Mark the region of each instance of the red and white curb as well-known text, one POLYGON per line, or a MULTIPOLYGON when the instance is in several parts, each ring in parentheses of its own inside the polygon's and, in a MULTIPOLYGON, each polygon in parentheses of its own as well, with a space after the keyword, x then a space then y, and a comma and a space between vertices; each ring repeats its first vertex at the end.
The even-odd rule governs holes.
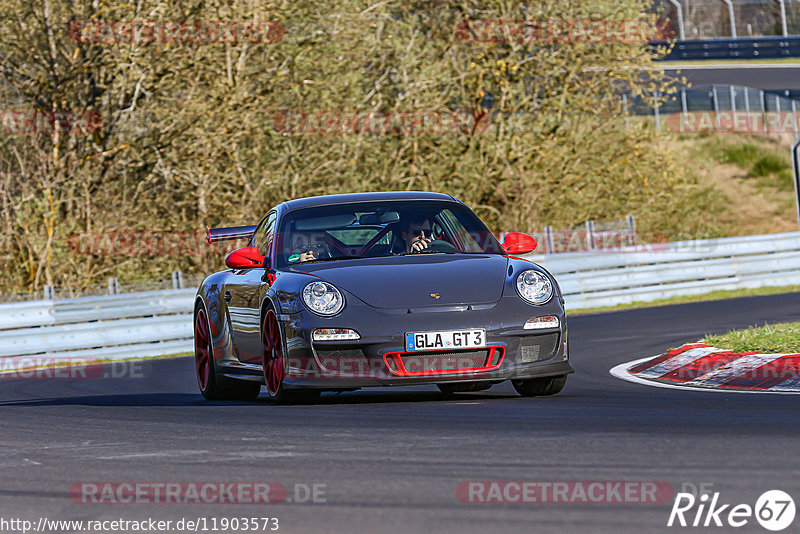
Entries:
POLYGON ((800 394, 800 354, 767 354, 747 352, 735 352, 708 346, 702 343, 691 343, 659 355, 621 364, 611 369, 610 373, 617 378, 641 384, 667 388, 730 392, 800 394))

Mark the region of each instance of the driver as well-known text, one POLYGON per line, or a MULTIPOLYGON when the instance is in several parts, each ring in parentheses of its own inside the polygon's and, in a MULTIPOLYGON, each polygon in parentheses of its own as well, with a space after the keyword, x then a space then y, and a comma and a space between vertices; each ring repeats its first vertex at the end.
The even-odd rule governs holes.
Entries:
POLYGON ((321 245, 299 245, 294 248, 287 260, 291 263, 298 263, 315 260, 320 258, 321 249, 321 245))
POLYGON ((405 221, 401 235, 406 245, 406 253, 414 253, 419 252, 427 248, 432 239, 431 226, 430 220, 426 217, 421 215, 416 215, 409 218, 405 221))

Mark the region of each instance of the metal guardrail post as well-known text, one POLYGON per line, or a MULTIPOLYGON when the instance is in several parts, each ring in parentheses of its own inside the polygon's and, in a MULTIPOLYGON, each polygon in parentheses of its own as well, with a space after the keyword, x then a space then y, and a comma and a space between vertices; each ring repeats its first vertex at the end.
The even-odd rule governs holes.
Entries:
POLYGON ((595 250, 594 229, 595 225, 593 220, 589 220, 585 222, 587 235, 586 236, 586 244, 588 250, 595 250))
POLYGON ((172 277, 173 289, 183 289, 183 282, 182 273, 179 269, 172 272, 172 277))
POLYGON ((716 85, 712 85, 712 102, 713 110, 715 113, 719 112, 719 108, 718 95, 716 85))
POLYGON ((119 288, 118 279, 115 277, 110 277, 112 278, 108 278, 108 291, 109 295, 114 295, 119 294, 119 288))
POLYGON ((43 294, 44 300, 53 300, 55 297, 54 290, 54 286, 50 285, 45 285, 43 288, 43 294))
POLYGON ((745 87, 744 86, 745 96, 745 109, 746 113, 748 116, 748 122, 750 119, 749 120, 750 109, 750 102, 749 100, 750 92, 749 88, 745 87))
POLYGON ((544 229, 545 235, 545 243, 546 251, 549 255, 555 252, 554 248, 553 230, 552 226, 547 225, 544 229))
POLYGON ((681 103, 682 111, 684 115, 684 119, 686 118, 688 111, 688 104, 686 92, 685 88, 681 88, 681 103))
POLYGON ((627 215, 626 220, 629 229, 633 236, 633 245, 637 244, 637 239, 636 228, 635 217, 631 214, 632 215, 627 215))
POLYGON ((735 89, 733 85, 730 85, 729 88, 730 103, 731 111, 735 113, 736 111, 736 105, 735 100, 736 94, 735 89))

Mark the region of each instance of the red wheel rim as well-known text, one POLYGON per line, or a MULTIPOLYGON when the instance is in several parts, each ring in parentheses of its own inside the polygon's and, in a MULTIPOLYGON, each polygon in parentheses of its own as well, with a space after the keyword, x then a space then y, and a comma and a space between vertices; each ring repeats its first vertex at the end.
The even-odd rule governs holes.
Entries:
POLYGON ((283 347, 278 323, 276 315, 273 310, 269 310, 265 316, 264 323, 262 329, 263 363, 263 367, 266 385, 269 395, 273 397, 277 395, 284 377, 284 362, 283 347))
POLYGON ((210 371, 210 339, 206 311, 201 307, 196 314, 195 325, 195 334, 194 338, 195 344, 195 354, 198 383, 201 390, 205 391, 208 386, 210 371))

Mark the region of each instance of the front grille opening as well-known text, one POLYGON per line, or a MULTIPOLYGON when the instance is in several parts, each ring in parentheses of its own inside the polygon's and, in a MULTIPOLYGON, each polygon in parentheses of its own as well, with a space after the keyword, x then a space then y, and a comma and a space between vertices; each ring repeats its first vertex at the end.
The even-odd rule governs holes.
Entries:
POLYGON ((367 358, 362 349, 316 349, 317 357, 320 365, 325 372, 344 374, 365 374, 369 372, 370 368, 367 358))
POLYGON ((489 351, 485 350, 475 350, 455 352, 437 352, 417 354, 407 353, 401 356, 403 364, 406 370, 411 373, 420 372, 452 370, 468 369, 481 367, 485 366, 489 351))
POLYGON ((463 372, 490 371, 499 367, 506 351, 503 347, 488 347, 483 349, 452 351, 406 352, 399 352, 387 353, 384 358, 389 369, 393 374, 411 376, 437 374, 449 374, 463 372))

